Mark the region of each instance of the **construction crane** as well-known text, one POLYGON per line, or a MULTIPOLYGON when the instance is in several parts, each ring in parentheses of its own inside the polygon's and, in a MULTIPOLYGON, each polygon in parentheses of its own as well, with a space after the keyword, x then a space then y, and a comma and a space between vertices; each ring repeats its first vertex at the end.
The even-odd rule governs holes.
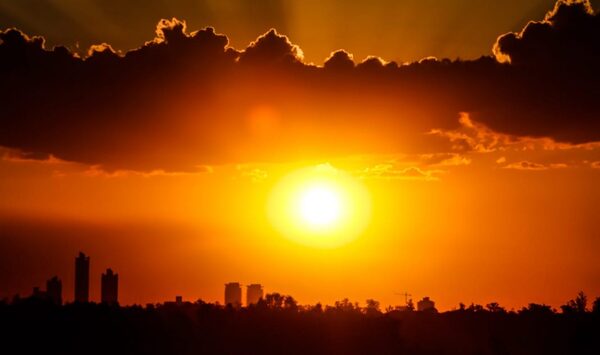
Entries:
POLYGON ((405 304, 408 305, 408 297, 412 297, 412 294, 409 294, 409 293, 405 291, 404 293, 400 293, 396 292, 394 294, 402 296, 404 296, 405 300, 405 304))

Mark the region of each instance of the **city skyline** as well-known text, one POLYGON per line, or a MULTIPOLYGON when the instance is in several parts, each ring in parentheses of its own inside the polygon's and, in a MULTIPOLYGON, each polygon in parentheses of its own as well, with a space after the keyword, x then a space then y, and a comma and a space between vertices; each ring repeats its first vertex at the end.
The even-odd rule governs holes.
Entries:
MULTIPOLYGON (((64 303, 85 303, 92 302, 89 295, 90 285, 90 256, 80 251, 75 258, 74 277, 75 282, 74 291, 74 296, 71 298, 63 296, 62 280, 57 274, 46 281, 46 290, 41 290, 39 286, 33 286, 33 296, 42 294, 54 303, 60 305, 64 303)), ((118 304, 118 287, 119 281, 118 274, 113 272, 112 268, 107 268, 105 272, 100 275, 99 282, 101 290, 99 300, 100 303, 113 304, 118 304)), ((16 294, 3 298, 7 300, 22 297, 17 292, 16 294)), ((29 296, 24 293, 23 297, 29 296)))
MULTIPOLYGON (((529 312, 539 315, 538 312, 553 314, 557 314, 558 309, 546 304, 532 302, 518 309, 513 308, 507 309, 497 302, 492 302, 485 305, 477 304, 472 302, 468 307, 465 303, 461 302, 455 307, 445 310, 439 310, 435 305, 435 301, 428 296, 424 296, 416 302, 416 308, 411 294, 405 292, 401 294, 405 299, 405 304, 389 305, 382 309, 380 302, 373 298, 367 299, 363 302, 354 302, 346 298, 337 301, 333 304, 299 304, 292 296, 274 292, 264 294, 264 287, 260 284, 252 284, 246 285, 246 302, 242 303, 242 284, 238 282, 227 282, 225 286, 223 303, 216 301, 212 305, 219 307, 238 309, 244 308, 279 309, 311 311, 317 309, 322 312, 323 306, 330 310, 335 308, 339 311, 362 312, 366 314, 385 314, 392 317, 402 317, 414 311, 430 314, 460 312, 485 312, 505 314, 525 314, 529 312)), ((41 290, 39 286, 34 286, 31 295, 23 295, 16 294, 10 299, 0 299, 0 305, 18 305, 25 300, 37 300, 46 301, 57 306, 76 304, 96 303, 113 306, 132 307, 139 307, 143 305, 120 305, 118 301, 118 276, 109 267, 101 276, 101 302, 85 301, 63 302, 62 291, 62 283, 58 276, 54 276, 46 281, 46 290, 41 290)), ((587 297, 584 292, 580 291, 575 299, 569 300, 560 307, 562 314, 584 314, 588 312, 596 313, 600 312, 600 296, 595 298, 589 308, 587 297)), ((178 294, 174 301, 154 302, 145 304, 145 309, 153 309, 157 306, 171 306, 186 307, 211 304, 204 301, 201 297, 193 301, 188 301, 178 294)), ((80 262, 84 262, 84 268, 89 267, 90 257, 81 252, 76 259, 76 274, 81 266, 80 262)))
MULTIPOLYGON (((31 295, 24 295, 16 294, 1 300, 7 302, 23 297, 46 298, 56 305, 60 305, 72 303, 89 303, 94 301, 89 299, 89 276, 90 256, 80 251, 75 260, 75 295, 71 303, 62 296, 62 281, 58 276, 54 276, 46 281, 46 291, 35 285, 31 295)), ((222 305, 237 308, 255 306, 261 301, 265 301, 265 293, 263 285, 255 283, 244 285, 238 282, 227 282, 222 305), (242 302, 244 294, 241 290, 246 285, 245 302, 242 302)), ((119 305, 118 298, 118 291, 119 277, 111 268, 107 268, 105 272, 101 274, 100 280, 101 290, 99 303, 111 305, 119 305)), ((436 310, 435 303, 426 295, 417 304, 416 310, 422 311, 436 310)), ((412 298, 406 298, 413 295, 404 292, 405 304, 389 305, 392 309, 401 310, 408 310, 413 304, 412 298)), ((184 301, 182 296, 177 294, 175 304, 182 305, 184 301)), ((161 304, 160 300, 146 304, 161 304)), ((195 301, 203 301, 202 297, 197 297, 195 301)), ((173 303, 170 301, 162 301, 166 304, 173 303)), ((280 294, 274 290, 271 294, 280 294)), ((368 308, 368 303, 372 298, 366 301, 368 308)), ((217 300, 215 304, 220 304, 217 300)))

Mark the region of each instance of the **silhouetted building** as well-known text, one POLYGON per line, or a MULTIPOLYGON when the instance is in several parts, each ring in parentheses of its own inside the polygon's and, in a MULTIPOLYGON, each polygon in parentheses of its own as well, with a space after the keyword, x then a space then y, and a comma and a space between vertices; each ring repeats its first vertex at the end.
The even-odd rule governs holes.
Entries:
POLYGON ((75 302, 85 303, 89 301, 89 272, 90 258, 83 253, 81 251, 78 256, 75 260, 75 281, 74 298, 75 302))
POLYGON ((241 284, 237 283, 227 283, 225 286, 225 306, 230 304, 235 307, 241 307, 242 301, 242 295, 241 284))
POLYGON ((170 307, 175 307, 188 306, 193 304, 192 302, 183 300, 183 296, 179 295, 176 295, 174 301, 167 301, 162 304, 162 305, 170 307))
POLYGON ((33 287, 32 294, 32 298, 41 299, 47 299, 47 294, 38 287, 33 287))
POLYGON ((58 305, 62 305, 62 283, 60 279, 56 276, 46 281, 46 293, 49 299, 54 303, 58 305))
POLYGON ((246 301, 246 305, 248 306, 252 304, 257 304, 260 299, 263 298, 263 289, 262 285, 258 284, 252 284, 247 286, 246 301))
POLYGON ((105 273, 101 275, 101 302, 108 304, 114 304, 118 303, 118 274, 113 273, 112 269, 108 268, 105 273))
POLYGON ((431 298, 428 297, 424 297, 423 299, 417 302, 417 310, 420 311, 424 311, 437 312, 437 310, 435 307, 435 302, 429 299, 431 298))

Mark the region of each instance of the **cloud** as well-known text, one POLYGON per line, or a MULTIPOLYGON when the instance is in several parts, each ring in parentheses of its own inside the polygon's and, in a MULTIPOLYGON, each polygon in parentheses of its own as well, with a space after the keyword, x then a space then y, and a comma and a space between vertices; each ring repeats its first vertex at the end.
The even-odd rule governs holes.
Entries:
POLYGON ((241 164, 236 166, 236 170, 239 172, 239 176, 243 179, 247 179, 254 183, 258 183, 262 182, 268 178, 268 173, 266 170, 256 167, 251 166, 249 165, 241 164))
POLYGON ((443 167, 446 166, 455 166, 470 165, 472 161, 473 160, 463 155, 457 154, 448 154, 448 157, 443 159, 434 165, 443 167))
POLYGON ((548 137, 538 137, 520 136, 501 133, 494 131, 482 124, 474 121, 470 118, 470 114, 464 112, 460 114, 459 121, 460 126, 458 128, 449 130, 435 129, 431 130, 428 134, 446 139, 451 143, 451 149, 454 151, 466 152, 487 153, 509 151, 539 151, 590 150, 598 150, 600 147, 600 142, 581 143, 577 144, 560 142, 548 137))
POLYGON ((570 0, 559 0, 552 11, 548 12, 543 21, 530 21, 520 33, 508 33, 498 38, 493 50, 498 60, 509 62, 514 65, 534 67, 547 66, 557 69, 564 67, 581 66, 594 65, 600 58, 598 39, 600 35, 600 19, 593 9, 589 0, 574 1, 570 0))
POLYGON ((508 169, 525 170, 544 170, 548 169, 546 165, 531 162, 527 161, 519 161, 521 162, 512 163, 505 166, 504 168, 508 169))
POLYGON ((391 179, 410 180, 433 181, 439 181, 439 175, 444 172, 440 170, 427 170, 412 166, 403 168, 399 168, 392 164, 387 163, 385 164, 378 164, 371 167, 368 167, 358 172, 357 175, 362 178, 369 179, 391 179))
POLYGON ((460 113, 459 121, 460 127, 450 130, 433 129, 428 133, 432 135, 442 137, 450 141, 452 150, 457 151, 485 153, 509 149, 521 143, 528 138, 499 133, 492 130, 483 124, 473 121, 468 113, 460 113))
POLYGON ((450 152, 446 152, 442 153, 424 154, 398 156, 393 159, 393 161, 398 162, 410 163, 411 164, 426 168, 440 168, 447 167, 466 166, 471 164, 472 160, 465 154, 450 152))
POLYGON ((41 166, 46 166, 53 169, 52 176, 57 177, 75 176, 113 178, 140 177, 147 178, 159 176, 173 177, 197 174, 206 174, 214 173, 214 167, 207 165, 200 165, 194 168, 194 172, 167 171, 160 169, 142 171, 121 169, 113 170, 107 170, 99 165, 87 165, 61 160, 52 155, 36 153, 27 153, 17 150, 4 148, 0 147, 0 162, 5 162, 11 164, 25 164, 41 166))
POLYGON ((110 44, 105 43, 101 43, 103 44, 89 46, 88 54, 87 52, 88 57, 98 56, 102 55, 115 56, 117 55, 117 52, 112 48, 110 44))
POLYGON ((504 166, 503 168, 507 169, 524 170, 532 170, 536 171, 552 169, 561 169, 569 167, 564 163, 556 163, 544 164, 527 161, 518 161, 520 162, 511 163, 504 166))
MULTIPOLYGON (((162 170, 161 169, 148 171, 124 170, 119 170, 107 171, 100 166, 94 166, 89 167, 83 171, 82 171, 80 175, 87 177, 115 178, 138 177, 148 178, 160 176, 165 177, 175 177, 189 175, 193 173, 181 172, 173 172, 162 170)), ((196 169, 198 170, 192 174, 207 173, 213 173, 213 168, 209 166, 203 166, 196 169)), ((64 176, 69 175, 65 173, 64 176)))
POLYGON ((302 50, 296 45, 292 44, 286 36, 278 34, 275 29, 271 29, 266 33, 260 36, 243 51, 239 55, 238 59, 240 63, 249 63, 263 65, 290 64, 300 64, 304 56, 302 50))
POLYGON ((506 68, 504 78, 494 77, 496 87, 494 91, 496 99, 489 100, 493 105, 488 108, 483 107, 478 113, 471 116, 476 120, 480 119, 494 130, 519 135, 546 136, 562 141, 577 143, 599 140, 598 134, 588 133, 592 131, 600 132, 600 109, 597 98, 600 94, 600 89, 597 84, 600 78, 600 40, 600 15, 594 12, 588 0, 574 1, 559 0, 543 21, 530 21, 520 33, 508 33, 499 37, 494 46, 493 51, 497 60, 510 63, 506 68))
MULTIPOLYGON (((156 27, 156 36, 138 48, 125 53, 115 52, 108 42, 91 47, 84 59, 62 47, 47 49, 43 37, 31 37, 14 28, 0 32, 0 145, 25 153, 102 167, 104 171, 197 171, 197 166, 290 160, 323 159, 359 154, 428 154, 486 152, 525 146, 525 142, 536 142, 532 147, 539 150, 543 139, 551 145, 582 145, 600 141, 600 86, 598 15, 591 12, 588 2, 559 2, 543 21, 529 24, 521 33, 501 35, 495 45, 495 56, 466 61, 430 58, 417 62, 400 65, 372 56, 356 65, 351 54, 341 49, 332 53, 322 68, 303 61, 302 50, 288 38, 273 29, 260 36, 245 49, 230 48, 228 38, 210 27, 191 32, 184 20, 161 20, 156 27), (497 62, 503 56, 510 59, 510 64, 497 62)), ((463 164, 467 161, 456 157, 444 164, 463 164)))
POLYGON ((181 21, 175 18, 170 19, 172 20, 164 19, 160 20, 156 28, 156 36, 154 40, 155 43, 175 43, 186 40, 187 24, 185 21, 181 21))
POLYGON ((62 160, 57 158, 51 154, 44 153, 40 153, 24 152, 19 150, 0 147, 0 160, 15 163, 36 163, 48 165, 58 165, 69 164, 69 162, 62 160))
POLYGON ((331 53, 331 55, 325 60, 324 64, 324 68, 328 70, 349 70, 354 69, 355 65, 352 54, 349 53, 344 50, 340 49, 331 53))

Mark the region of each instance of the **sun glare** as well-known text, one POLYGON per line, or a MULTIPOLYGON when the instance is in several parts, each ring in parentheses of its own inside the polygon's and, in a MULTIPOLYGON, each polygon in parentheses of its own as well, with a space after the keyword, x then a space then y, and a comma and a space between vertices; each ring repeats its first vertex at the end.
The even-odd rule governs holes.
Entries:
POLYGON ((307 189, 303 192, 299 202, 300 212, 301 215, 304 220, 311 225, 316 226, 327 226, 336 222, 340 215, 340 203, 339 198, 333 190, 325 186, 315 186, 307 189))
POLYGON ((268 206, 268 212, 270 220, 276 229, 290 239, 308 246, 330 248, 340 246, 348 243, 360 235, 366 227, 370 218, 370 199, 366 188, 356 179, 350 175, 327 164, 323 164, 298 170, 284 177, 273 189, 268 206))

